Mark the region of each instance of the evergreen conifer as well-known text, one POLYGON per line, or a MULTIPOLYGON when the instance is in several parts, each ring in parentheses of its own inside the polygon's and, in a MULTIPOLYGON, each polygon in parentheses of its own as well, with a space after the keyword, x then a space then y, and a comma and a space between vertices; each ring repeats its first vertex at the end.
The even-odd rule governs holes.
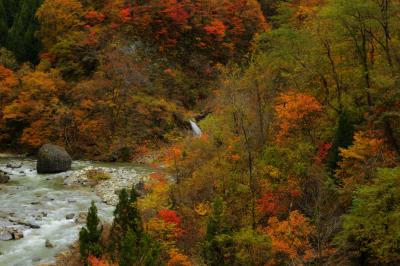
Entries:
POLYGON ((102 255, 102 248, 100 242, 102 234, 103 229, 101 225, 100 226, 100 221, 97 215, 97 209, 94 202, 92 201, 88 214, 86 227, 82 228, 79 235, 80 248, 80 252, 85 264, 87 264, 87 257, 91 255, 98 257, 102 255))

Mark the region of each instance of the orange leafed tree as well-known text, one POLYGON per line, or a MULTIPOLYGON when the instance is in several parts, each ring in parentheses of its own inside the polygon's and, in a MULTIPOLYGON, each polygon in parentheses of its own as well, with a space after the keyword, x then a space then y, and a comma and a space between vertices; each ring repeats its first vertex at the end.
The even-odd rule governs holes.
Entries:
POLYGON ((310 237, 314 234, 315 230, 314 226, 298 211, 291 211, 287 220, 280 220, 276 217, 271 217, 268 222, 268 226, 266 231, 272 242, 272 248, 274 255, 274 259, 272 265, 282 265, 288 263, 296 265, 303 265, 314 258, 313 250, 310 241, 310 237))
POLYGON ((114 266, 115 264, 108 263, 107 261, 97 258, 93 256, 89 256, 88 258, 88 262, 90 266, 114 266))
POLYGON ((295 130, 302 129, 309 130, 317 117, 317 116, 322 110, 322 105, 311 95, 304 93, 292 91, 285 92, 287 93, 282 93, 278 96, 277 101, 275 105, 275 112, 276 110, 279 126, 278 139, 281 140, 285 137, 291 132, 295 130))
POLYGON ((59 101, 65 87, 65 82, 60 78, 56 72, 51 73, 37 72, 28 73, 28 74, 22 77, 21 82, 21 88, 17 98, 4 108, 4 119, 7 121, 12 121, 26 125, 23 129, 22 134, 19 139, 20 143, 24 144, 31 148, 36 148, 51 140, 57 143, 60 139, 59 128, 65 109, 59 101))
POLYGON ((167 263, 167 266, 191 266, 193 265, 188 257, 180 252, 179 250, 174 249, 169 252, 169 255, 170 257, 167 263))
POLYGON ((17 84, 17 80, 14 75, 12 70, 9 69, 0 64, 0 88, 7 87, 11 87, 16 85, 17 84))
POLYGON ((0 65, 0 118, 2 118, 3 108, 7 101, 10 97, 11 96, 13 87, 17 85, 19 83, 18 82, 12 70, 8 69, 2 65, 0 65))
POLYGON ((394 160, 395 156, 392 151, 389 150, 383 139, 373 135, 373 132, 357 132, 354 136, 353 145, 345 149, 340 149, 340 155, 342 159, 339 163, 339 168, 336 172, 336 176, 342 181, 344 187, 348 186, 349 189, 356 185, 364 184, 371 181, 375 174, 375 170, 379 167, 391 167, 395 164, 394 160))
POLYGON ((12 136, 11 138, 12 133, 6 124, 5 120, 3 119, 5 106, 9 104, 15 96, 15 89, 18 84, 18 80, 14 75, 13 71, 7 68, 0 64, 0 141, 7 143, 11 142, 12 136))

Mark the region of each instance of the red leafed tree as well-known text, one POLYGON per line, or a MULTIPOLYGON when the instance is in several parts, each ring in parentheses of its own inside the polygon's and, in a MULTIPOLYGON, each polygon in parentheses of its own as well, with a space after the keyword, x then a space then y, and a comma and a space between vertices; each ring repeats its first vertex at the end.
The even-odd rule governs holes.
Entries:
POLYGON ((254 35, 269 29, 258 1, 254 0, 193 1, 185 0, 153 0, 126 6, 120 7, 116 23, 128 24, 130 33, 150 43, 157 45, 161 51, 167 55, 176 57, 177 53, 185 53, 189 56, 193 51, 193 45, 201 49, 197 51, 203 53, 206 57, 219 60, 226 60, 232 56, 242 54, 248 50, 251 40, 254 35))
POLYGON ((223 37, 225 34, 227 28, 221 20, 215 19, 208 25, 204 26, 204 30, 209 34, 211 34, 223 37))
POLYGON ((179 226, 181 222, 181 218, 177 215, 176 211, 165 209, 158 211, 157 217, 167 223, 172 223, 178 226, 179 226))
POLYGON ((315 157, 315 163, 320 165, 326 161, 327 157, 332 146, 332 144, 330 143, 322 142, 324 143, 320 143, 317 148, 317 153, 315 157))
POLYGON ((288 205, 288 201, 286 197, 282 193, 276 192, 267 192, 269 193, 265 193, 262 197, 257 200, 257 207, 258 211, 262 213, 266 213, 270 215, 277 215, 287 210, 288 205))
POLYGON ((127 7, 125 7, 120 10, 119 15, 119 16, 122 21, 122 22, 127 23, 132 20, 131 11, 131 7, 129 6, 127 7))
POLYGON ((85 17, 89 22, 91 25, 95 25, 96 24, 101 23, 105 20, 106 16, 104 13, 97 11, 93 10, 89 10, 85 16, 85 17))
POLYGON ((186 24, 190 16, 189 12, 184 8, 188 7, 184 5, 188 3, 180 2, 176 1, 178 0, 167 0, 161 2, 165 9, 162 12, 168 17, 176 24, 182 25, 186 24))
POLYGON ((283 214, 287 212, 291 203, 295 198, 299 197, 301 193, 298 182, 291 178, 289 178, 288 182, 283 184, 278 187, 271 189, 266 190, 262 195, 257 201, 257 209, 261 215, 275 216, 283 214))
POLYGON ((177 215, 176 211, 165 209, 161 209, 154 218, 150 219, 146 224, 146 228, 151 235, 164 246, 168 249, 174 248, 177 240, 181 238, 186 232, 181 228, 181 218, 177 215))

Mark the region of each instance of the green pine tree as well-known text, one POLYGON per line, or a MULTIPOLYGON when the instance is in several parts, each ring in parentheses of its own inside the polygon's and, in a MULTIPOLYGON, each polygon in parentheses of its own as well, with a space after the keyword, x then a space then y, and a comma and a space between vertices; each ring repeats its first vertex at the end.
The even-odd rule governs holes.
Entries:
POLYGON ((102 253, 102 248, 100 242, 102 234, 103 229, 101 225, 100 226, 100 221, 97 215, 97 209, 94 202, 92 201, 88 214, 86 227, 82 228, 79 235, 80 248, 80 252, 85 264, 87 264, 87 257, 91 255, 98 257, 100 257, 102 253))
POLYGON ((40 6, 43 0, 24 0, 26 1, 21 1, 19 9, 13 17, 13 22, 11 27, 8 33, 6 47, 14 53, 19 62, 29 61, 35 64, 38 62, 38 55, 41 49, 40 40, 36 38, 36 32, 39 27, 38 22, 35 16, 36 11, 40 6))
POLYGON ((129 229, 138 234, 143 230, 142 225, 140 214, 137 207, 137 203, 138 195, 133 186, 130 192, 129 202, 127 214, 127 223, 128 229, 129 229))
POLYGON ((329 169, 333 170, 337 168, 337 163, 339 162, 340 158, 339 152, 341 148, 347 148, 352 144, 354 131, 354 125, 347 112, 344 112, 339 115, 338 125, 332 145, 328 159, 327 164, 329 169))
POLYGON ((371 184, 360 186, 354 194, 352 207, 343 217, 342 231, 337 234, 335 238, 336 243, 340 249, 346 252, 351 260, 352 265, 400 265, 400 247, 399 243, 400 221, 400 167, 395 168, 383 168, 379 169, 377 175, 373 180, 371 184))
POLYGON ((109 248, 115 260, 121 248, 121 244, 125 235, 126 235, 129 230, 135 234, 139 239, 143 230, 140 216, 139 212, 137 208, 137 194, 134 188, 132 188, 129 195, 126 189, 122 189, 119 194, 119 201, 114 212, 114 219, 110 235, 110 244, 109 248))
POLYGON ((0 47, 5 45, 8 33, 7 15, 5 7, 3 3, 4 0, 0 0, 0 47))
POLYGON ((145 233, 141 233, 139 237, 138 234, 134 232, 129 228, 126 234, 122 241, 121 247, 119 266, 135 266, 133 265, 141 266, 154 266, 163 265, 160 257, 161 253, 160 246, 154 241, 145 233))
POLYGON ((120 249, 120 244, 122 239, 123 233, 127 231, 126 229, 127 219, 127 212, 129 201, 128 194, 126 189, 122 189, 119 193, 119 200, 117 205, 114 211, 114 218, 110 233, 109 251, 115 261, 117 256, 120 249))
POLYGON ((203 256, 205 261, 207 265, 216 266, 223 265, 227 265, 232 263, 230 256, 226 256, 225 251, 229 249, 233 244, 232 237, 228 233, 224 220, 224 205, 223 201, 221 197, 216 197, 213 203, 213 207, 212 212, 209 218, 203 250, 203 256))
POLYGON ((6 15, 7 25, 8 28, 11 28, 14 22, 14 20, 18 13, 20 9, 21 2, 25 0, 0 0, 0 2, 3 2, 4 7, 6 11, 6 15))
POLYGON ((127 189, 122 189, 119 194, 119 201, 114 212, 114 225, 116 226, 120 226, 122 231, 126 231, 128 220, 128 216, 127 212, 129 207, 129 196, 126 190, 127 189))
POLYGON ((221 197, 216 197, 216 198, 213 203, 213 207, 211 215, 208 222, 206 234, 206 240, 208 241, 212 240, 215 236, 222 233, 222 225, 223 205, 223 201, 221 197))

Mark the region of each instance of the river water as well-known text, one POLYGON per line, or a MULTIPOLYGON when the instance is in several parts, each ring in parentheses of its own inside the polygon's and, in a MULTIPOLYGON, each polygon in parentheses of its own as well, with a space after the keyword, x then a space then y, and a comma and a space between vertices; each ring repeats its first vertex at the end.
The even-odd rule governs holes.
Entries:
POLYGON ((81 224, 76 223, 75 218, 82 212, 86 212, 92 200, 96 202, 100 219, 104 222, 111 222, 114 207, 104 204, 90 188, 68 188, 63 185, 64 177, 75 171, 91 166, 99 167, 120 168, 136 172, 138 177, 149 174, 149 169, 142 166, 135 166, 131 164, 108 164, 78 161, 73 163, 71 171, 59 174, 37 175, 35 168, 35 161, 27 158, 0 158, 0 169, 11 174, 11 179, 9 183, 0 186, 0 227, 10 227, 22 229, 24 237, 20 240, 0 241, 0 266, 26 266, 53 263, 57 254, 66 249, 77 240, 81 224), (7 164, 11 162, 22 163, 22 167, 14 169, 7 168, 7 164), (37 229, 32 229, 14 222, 19 221, 41 227, 37 229), (54 246, 54 248, 46 248, 45 243, 48 239, 54 246), (75 214, 74 219, 65 219, 68 214, 75 214))

